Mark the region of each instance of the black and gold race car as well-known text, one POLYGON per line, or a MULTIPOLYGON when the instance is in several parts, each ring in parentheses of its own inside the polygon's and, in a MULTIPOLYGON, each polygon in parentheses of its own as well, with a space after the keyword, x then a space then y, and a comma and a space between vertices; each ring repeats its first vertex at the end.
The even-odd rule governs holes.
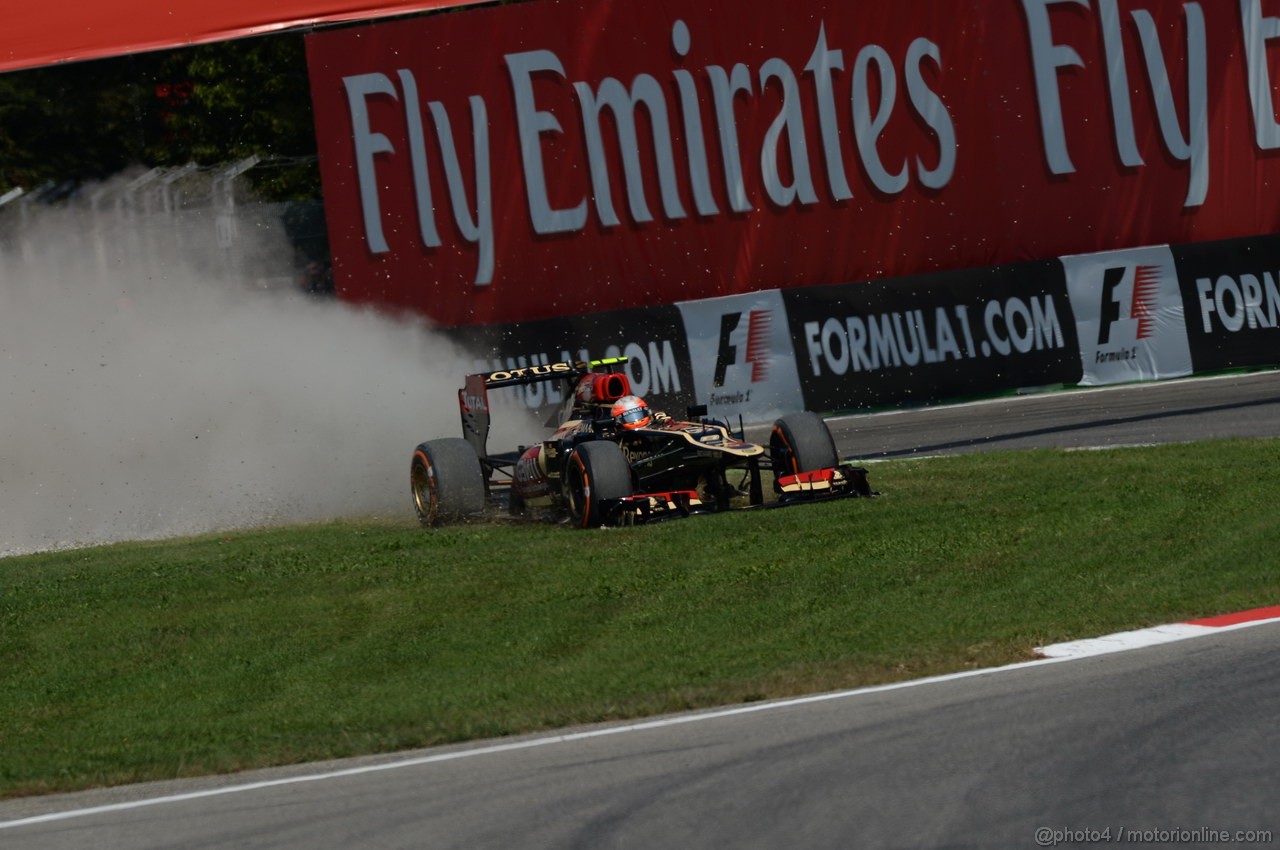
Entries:
POLYGON ((706 418, 706 407, 689 408, 690 421, 679 421, 653 410, 631 392, 622 357, 604 360, 566 362, 467 375, 459 393, 463 438, 432 439, 416 446, 411 465, 411 488, 417 517, 426 527, 462 521, 483 515, 488 508, 505 506, 512 514, 565 518, 581 528, 628 524, 694 513, 873 495, 864 468, 841 462, 826 423, 816 414, 804 411, 775 420, 767 446, 751 443, 724 422, 706 418), (487 446, 490 424, 489 390, 559 381, 564 401, 548 438, 510 452, 490 453, 487 446), (771 473, 775 497, 765 502, 763 472, 771 473))

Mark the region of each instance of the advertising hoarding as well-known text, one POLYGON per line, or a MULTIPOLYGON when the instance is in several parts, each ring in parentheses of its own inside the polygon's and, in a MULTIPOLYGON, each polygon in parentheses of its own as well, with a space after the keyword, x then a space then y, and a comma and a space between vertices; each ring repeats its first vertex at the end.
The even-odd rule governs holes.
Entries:
POLYGON ((782 291, 796 354, 796 365, 807 409, 823 411, 925 403, 1014 389, 1076 383, 1081 376, 1076 329, 1059 262, 1047 261, 886 281, 782 291))
POLYGON ((1280 134, 1272 83, 1280 18, 1277 0, 1168 3, 1155 0, 926 0, 768 3, 763 0, 711 0, 701 3, 570 0, 528 3, 316 32, 308 36, 308 56, 336 283, 345 298, 420 312, 447 326, 512 322, 855 280, 873 280, 1124 248, 1240 237, 1279 230, 1280 134))

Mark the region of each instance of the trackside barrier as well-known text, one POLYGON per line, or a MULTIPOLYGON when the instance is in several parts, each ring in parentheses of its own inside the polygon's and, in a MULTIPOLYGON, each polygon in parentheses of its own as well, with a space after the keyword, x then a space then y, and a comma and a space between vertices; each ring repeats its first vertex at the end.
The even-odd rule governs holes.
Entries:
MULTIPOLYGON (((1236 367, 1280 365, 1280 235, 1177 246, 1152 246, 1026 263, 870 282, 764 291, 650 307, 508 325, 474 326, 445 331, 475 352, 477 368, 514 368, 566 359, 628 355, 627 372, 634 388, 657 407, 681 414, 689 404, 706 404, 712 415, 756 424, 797 409, 829 411, 923 404, 1044 385, 1098 385, 1169 378, 1236 367)), ((523 399, 528 406, 548 411, 559 401, 536 391, 523 399)))

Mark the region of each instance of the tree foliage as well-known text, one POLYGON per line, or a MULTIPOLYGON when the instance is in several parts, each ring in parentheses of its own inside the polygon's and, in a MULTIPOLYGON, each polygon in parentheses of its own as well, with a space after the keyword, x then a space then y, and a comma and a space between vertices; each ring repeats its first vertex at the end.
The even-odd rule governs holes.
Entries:
POLYGON ((128 59, 116 62, 58 66, 0 77, 0 181, 7 185, 29 187, 47 181, 79 180, 106 176, 137 160, 143 144, 141 87, 132 81, 134 61, 128 59))
POLYGON ((35 69, 0 76, 0 192, 17 185, 29 189, 48 181, 73 183, 104 178, 129 166, 217 165, 257 154, 266 164, 249 175, 258 194, 270 199, 319 197, 314 132, 302 34, 288 33, 166 51, 35 69))

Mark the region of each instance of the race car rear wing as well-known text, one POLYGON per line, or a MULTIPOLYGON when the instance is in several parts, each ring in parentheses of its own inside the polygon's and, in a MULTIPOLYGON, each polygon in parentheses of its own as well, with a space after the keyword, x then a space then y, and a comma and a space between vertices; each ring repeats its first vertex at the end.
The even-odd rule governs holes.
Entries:
POLYGON ((565 361, 506 370, 469 374, 465 377, 464 386, 458 391, 463 436, 481 458, 488 457, 487 443, 491 419, 488 390, 560 380, 572 382, 600 367, 612 368, 625 364, 628 358, 621 356, 587 361, 565 361))

